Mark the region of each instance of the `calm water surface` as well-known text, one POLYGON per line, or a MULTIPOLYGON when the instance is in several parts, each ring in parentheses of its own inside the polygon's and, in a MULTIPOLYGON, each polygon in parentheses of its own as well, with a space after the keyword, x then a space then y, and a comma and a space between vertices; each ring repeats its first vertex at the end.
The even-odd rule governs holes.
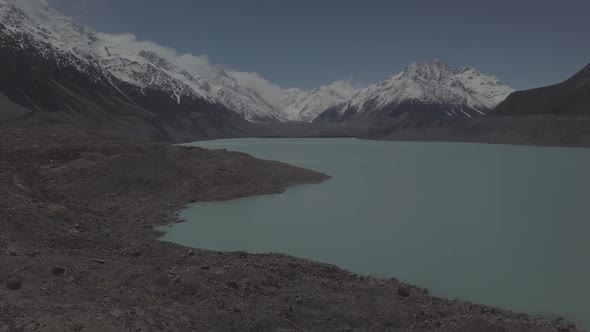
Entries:
POLYGON ((330 174, 332 179, 322 184, 293 187, 283 194, 252 197, 227 202, 197 203, 181 213, 188 222, 168 228, 163 240, 194 247, 224 251, 242 250, 255 253, 278 252, 334 264, 360 274, 396 278, 428 288, 436 295, 466 300, 545 315, 561 315, 590 327, 590 149, 546 148, 497 145, 443 143, 379 142, 350 139, 231 139, 193 143, 206 148, 224 148, 248 153, 260 158, 278 160, 330 174))

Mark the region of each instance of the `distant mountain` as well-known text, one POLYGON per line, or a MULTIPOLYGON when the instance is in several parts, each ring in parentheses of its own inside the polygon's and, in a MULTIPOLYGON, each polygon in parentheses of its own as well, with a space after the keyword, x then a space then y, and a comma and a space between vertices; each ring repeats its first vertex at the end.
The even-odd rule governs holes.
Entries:
POLYGON ((349 81, 337 81, 328 85, 320 87, 310 91, 304 91, 294 88, 285 90, 283 101, 286 106, 284 112, 288 120, 310 122, 314 120, 320 113, 329 108, 344 102, 353 96, 359 89, 355 88, 349 81))
POLYGON ((210 96, 223 104, 230 109, 242 115, 246 120, 257 122, 268 122, 272 123, 288 121, 286 115, 278 108, 272 105, 254 91, 242 86, 230 75, 220 68, 213 68, 205 77, 207 81, 212 85, 209 91, 210 96))
POLYGON ((407 114, 386 120, 369 127, 362 136, 366 138, 385 140, 438 141, 480 142, 491 143, 560 146, 571 146, 590 147, 590 64, 568 80, 555 85, 524 91, 518 91, 513 93, 485 116, 474 118, 435 117, 416 114, 407 114))
POLYGON ((491 113, 493 115, 512 115, 516 116, 529 115, 569 115, 573 116, 586 115, 590 115, 590 64, 568 79, 561 83, 546 87, 514 92, 491 113))
POLYGON ((360 91, 347 101, 328 109, 319 115, 314 122, 324 122, 373 121, 385 117, 395 117, 405 113, 425 115, 440 117, 460 117, 468 118, 481 116, 486 114, 509 95, 513 90, 494 77, 484 75, 474 69, 467 67, 456 69, 438 61, 431 61, 423 63, 413 63, 398 74, 385 81, 370 86, 360 91))

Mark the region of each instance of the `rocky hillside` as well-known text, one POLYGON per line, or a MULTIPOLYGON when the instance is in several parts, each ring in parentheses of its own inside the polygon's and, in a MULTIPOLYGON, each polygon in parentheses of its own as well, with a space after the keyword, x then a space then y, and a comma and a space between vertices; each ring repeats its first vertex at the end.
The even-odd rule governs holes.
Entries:
POLYGON ((512 115, 516 116, 531 115, 559 115, 578 116, 583 115, 590 116, 590 64, 565 81, 561 83, 546 87, 516 92, 511 95, 494 110, 491 114, 496 115, 512 115))

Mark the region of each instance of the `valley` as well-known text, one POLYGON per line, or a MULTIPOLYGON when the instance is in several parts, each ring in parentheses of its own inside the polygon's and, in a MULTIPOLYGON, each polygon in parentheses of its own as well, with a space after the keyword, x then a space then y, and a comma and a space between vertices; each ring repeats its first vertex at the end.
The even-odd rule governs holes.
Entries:
MULTIPOLYGON (((51 0, 0 0, 0 266, 0 331, 246 330, 321 331, 584 331, 584 313, 559 283, 527 288, 544 306, 522 300, 517 280, 528 283, 526 270, 506 282, 503 291, 473 291, 503 268, 480 267, 478 276, 451 259, 442 263, 427 255, 412 257, 407 252, 424 240, 433 246, 445 241, 444 232, 428 234, 404 225, 405 220, 430 231, 447 222, 463 223, 449 238, 469 229, 469 218, 476 218, 484 231, 503 226, 502 232, 523 221, 506 212, 498 222, 499 210, 529 215, 537 203, 548 209, 540 218, 551 231, 557 216, 541 187, 523 209, 513 206, 519 199, 491 208, 504 189, 528 197, 522 179, 535 175, 556 189, 557 196, 570 189, 575 203, 585 196, 551 177, 568 171, 567 183, 583 183, 578 171, 585 164, 584 149, 531 150, 527 148, 470 144, 437 146, 435 142, 475 143, 580 148, 590 147, 590 64, 557 85, 517 91, 496 77, 467 66, 453 67, 440 60, 410 61, 402 70, 388 69, 375 84, 342 79, 307 88, 282 87, 253 72, 245 72, 126 33, 99 33, 55 9, 51 0), (275 202, 274 209, 241 206, 242 221, 260 222, 258 230, 277 231, 270 243, 316 223, 325 228, 324 238, 314 239, 307 228, 291 243, 303 253, 264 245, 268 237, 256 243, 262 250, 249 247, 259 234, 241 224, 225 229, 232 235, 225 238, 206 237, 215 245, 199 245, 200 231, 224 225, 224 213, 244 200, 275 202), (333 257, 362 257, 366 271, 347 261, 320 257, 330 236, 349 227, 349 234, 375 237, 364 246, 350 238, 333 257), (207 202, 208 206, 232 200, 204 221, 202 212, 187 221, 185 209, 207 202), (295 201, 290 194, 307 186, 336 189, 332 192, 299 196, 295 201), (378 228, 363 234, 366 222, 396 233, 396 242, 389 242, 378 228), (465 191, 447 197, 446 188, 457 184, 466 173, 465 191), (342 207, 333 196, 357 191, 362 192, 342 207), (398 262, 399 273, 393 273, 397 264, 369 264, 371 255, 398 262), (169 225, 183 240, 160 241, 169 225), (512 174, 502 160, 520 160, 519 172, 512 174), (460 287, 463 276, 472 275, 470 292, 460 287), (277 152, 257 155, 258 150, 278 143, 277 152), (445 213, 418 217, 415 213, 438 208, 445 213), (292 228, 276 229, 276 220, 291 220, 292 228), (461 195, 472 195, 468 208, 453 203, 466 201, 461 195), (428 260, 428 275, 417 273, 428 260), (297 204, 313 199, 307 211, 297 204), (543 168, 534 166, 538 160, 551 161, 543 168), (386 247, 374 252, 366 251, 380 243, 386 247), (217 139, 237 139, 229 146, 217 139), (452 213, 469 215, 466 219, 454 218, 452 213), (447 167, 446 174, 429 166, 447 167), (533 162, 518 158, 534 154, 533 162), (572 162, 560 165, 560 156, 572 162)), ((476 248, 501 267, 505 251, 466 245, 467 250, 476 248)), ((565 200, 559 204, 563 216, 584 216, 581 206, 565 200)), ((573 266, 563 265, 562 269, 547 271, 547 266, 536 266, 538 274, 564 276, 573 266)), ((519 240, 508 231, 502 238, 518 253, 519 240)), ((459 242, 489 233, 477 232, 455 238, 459 242)), ((584 223, 575 223, 576 236, 584 235, 584 223)), ((558 263, 567 263, 562 251, 554 250, 558 263)), ((576 278, 568 292, 583 291, 576 278)), ((535 227, 519 226, 522 234, 535 227)), ((563 238, 558 248, 570 248, 563 238)), ((542 238, 552 242, 550 230, 542 238)))
POLYGON ((283 89, 273 85, 273 98, 252 86, 237 73, 213 66, 191 71, 187 63, 198 61, 188 55, 181 57, 167 49, 128 37, 97 33, 62 15, 48 5, 23 5, 38 0, 25 0, 19 4, 13 0, 1 0, 0 5, 0 56, 3 74, 0 78, 1 98, 6 100, 0 114, 4 124, 32 126, 63 125, 142 141, 174 143, 228 137, 309 137, 352 136, 379 139, 471 141, 509 144, 560 145, 588 146, 588 132, 583 124, 588 116, 588 85, 590 73, 586 67, 565 82, 549 87, 516 92, 497 78, 483 74, 471 67, 454 68, 438 60, 413 63, 387 80, 364 88, 347 81, 340 81, 308 91, 294 88, 283 89), (564 123, 571 123, 577 130, 567 133, 564 123))

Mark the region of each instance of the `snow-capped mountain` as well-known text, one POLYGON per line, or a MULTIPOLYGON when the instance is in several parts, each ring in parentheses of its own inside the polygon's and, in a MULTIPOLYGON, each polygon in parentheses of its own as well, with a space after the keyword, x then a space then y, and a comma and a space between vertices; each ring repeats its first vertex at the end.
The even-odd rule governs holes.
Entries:
POLYGON ((168 96, 176 101, 176 103, 181 104, 183 98, 192 97, 201 98, 210 102, 217 101, 208 94, 208 83, 203 79, 198 77, 196 78, 169 62, 169 61, 150 50, 142 50, 138 52, 126 48, 125 45, 118 44, 110 40, 96 39, 92 45, 94 53, 98 56, 101 66, 110 73, 122 81, 140 88, 143 92, 147 89, 158 90, 167 92, 168 96))
POLYGON ((278 108, 272 105, 255 92, 240 85, 237 81, 221 68, 213 67, 209 72, 205 74, 206 79, 211 85, 209 92, 211 96, 223 104, 230 109, 235 111, 242 115, 249 121, 262 122, 282 122, 287 120, 285 114, 278 108))
POLYGON ((320 113, 329 108, 344 102, 353 96, 359 89, 355 87, 349 81, 337 81, 328 85, 320 87, 310 91, 303 91, 296 88, 286 89, 284 93, 283 100, 285 107, 284 112, 288 120, 310 122, 314 120, 320 113))
POLYGON ((73 20, 68 19, 60 15, 43 0, 0 0, 0 26, 2 34, 16 38, 23 49, 27 46, 34 46, 42 57, 55 57, 59 52, 59 63, 73 65, 83 71, 97 64, 97 57, 93 54, 91 46, 96 39, 94 35, 73 20))
POLYGON ((31 111, 27 118, 29 122, 60 123, 137 138, 178 141, 202 137, 215 137, 231 135, 242 135, 247 124, 245 120, 224 106, 208 92, 210 85, 204 78, 192 76, 167 59, 148 49, 144 50, 130 49, 107 39, 82 26, 72 19, 62 16, 43 0, 0 0, 0 92, 11 101, 31 111))
POLYGON ((494 77, 484 75, 469 67, 459 68, 453 68, 439 61, 430 61, 423 63, 413 63, 398 74, 385 81, 370 86, 360 91, 350 99, 343 103, 328 109, 319 116, 315 121, 347 121, 353 119, 362 119, 377 118, 381 116, 396 116, 403 113, 416 113, 450 117, 474 117, 484 115, 514 91, 494 77))
POLYGON ((287 119, 281 111, 270 105, 254 92, 241 86, 221 68, 213 68, 204 75, 195 74, 154 50, 131 47, 115 38, 106 38, 86 28, 75 21, 58 13, 44 0, 0 0, 0 17, 4 26, 3 33, 22 36, 35 45, 39 52, 45 56, 53 56, 66 64, 73 65, 84 72, 89 67, 108 73, 122 82, 137 87, 140 91, 157 90, 164 93, 180 105, 185 100, 198 98, 213 103, 219 103, 240 114, 249 121, 283 121, 287 119))
POLYGON ((59 14, 44 0, 0 0, 0 32, 13 46, 12 52, 35 56, 54 62, 57 68, 71 67, 84 74, 91 80, 110 87, 120 94, 130 104, 143 104, 137 100, 150 94, 157 94, 159 98, 169 98, 150 106, 150 113, 155 106, 160 110, 179 108, 190 111, 189 105, 195 102, 222 105, 250 121, 267 122, 329 120, 344 121, 363 114, 385 114, 394 115, 404 112, 422 112, 451 117, 470 117, 484 114, 504 99, 513 91, 493 77, 486 76, 470 68, 455 69, 436 61, 412 65, 388 80, 361 90, 354 87, 350 82, 340 81, 309 91, 294 89, 281 90, 278 94, 283 96, 271 101, 236 79, 234 73, 215 66, 207 66, 206 70, 196 70, 179 59, 177 55, 160 46, 154 48, 152 43, 135 41, 130 43, 128 39, 93 32, 72 19, 59 14), (179 106, 170 106, 171 102, 179 106))

